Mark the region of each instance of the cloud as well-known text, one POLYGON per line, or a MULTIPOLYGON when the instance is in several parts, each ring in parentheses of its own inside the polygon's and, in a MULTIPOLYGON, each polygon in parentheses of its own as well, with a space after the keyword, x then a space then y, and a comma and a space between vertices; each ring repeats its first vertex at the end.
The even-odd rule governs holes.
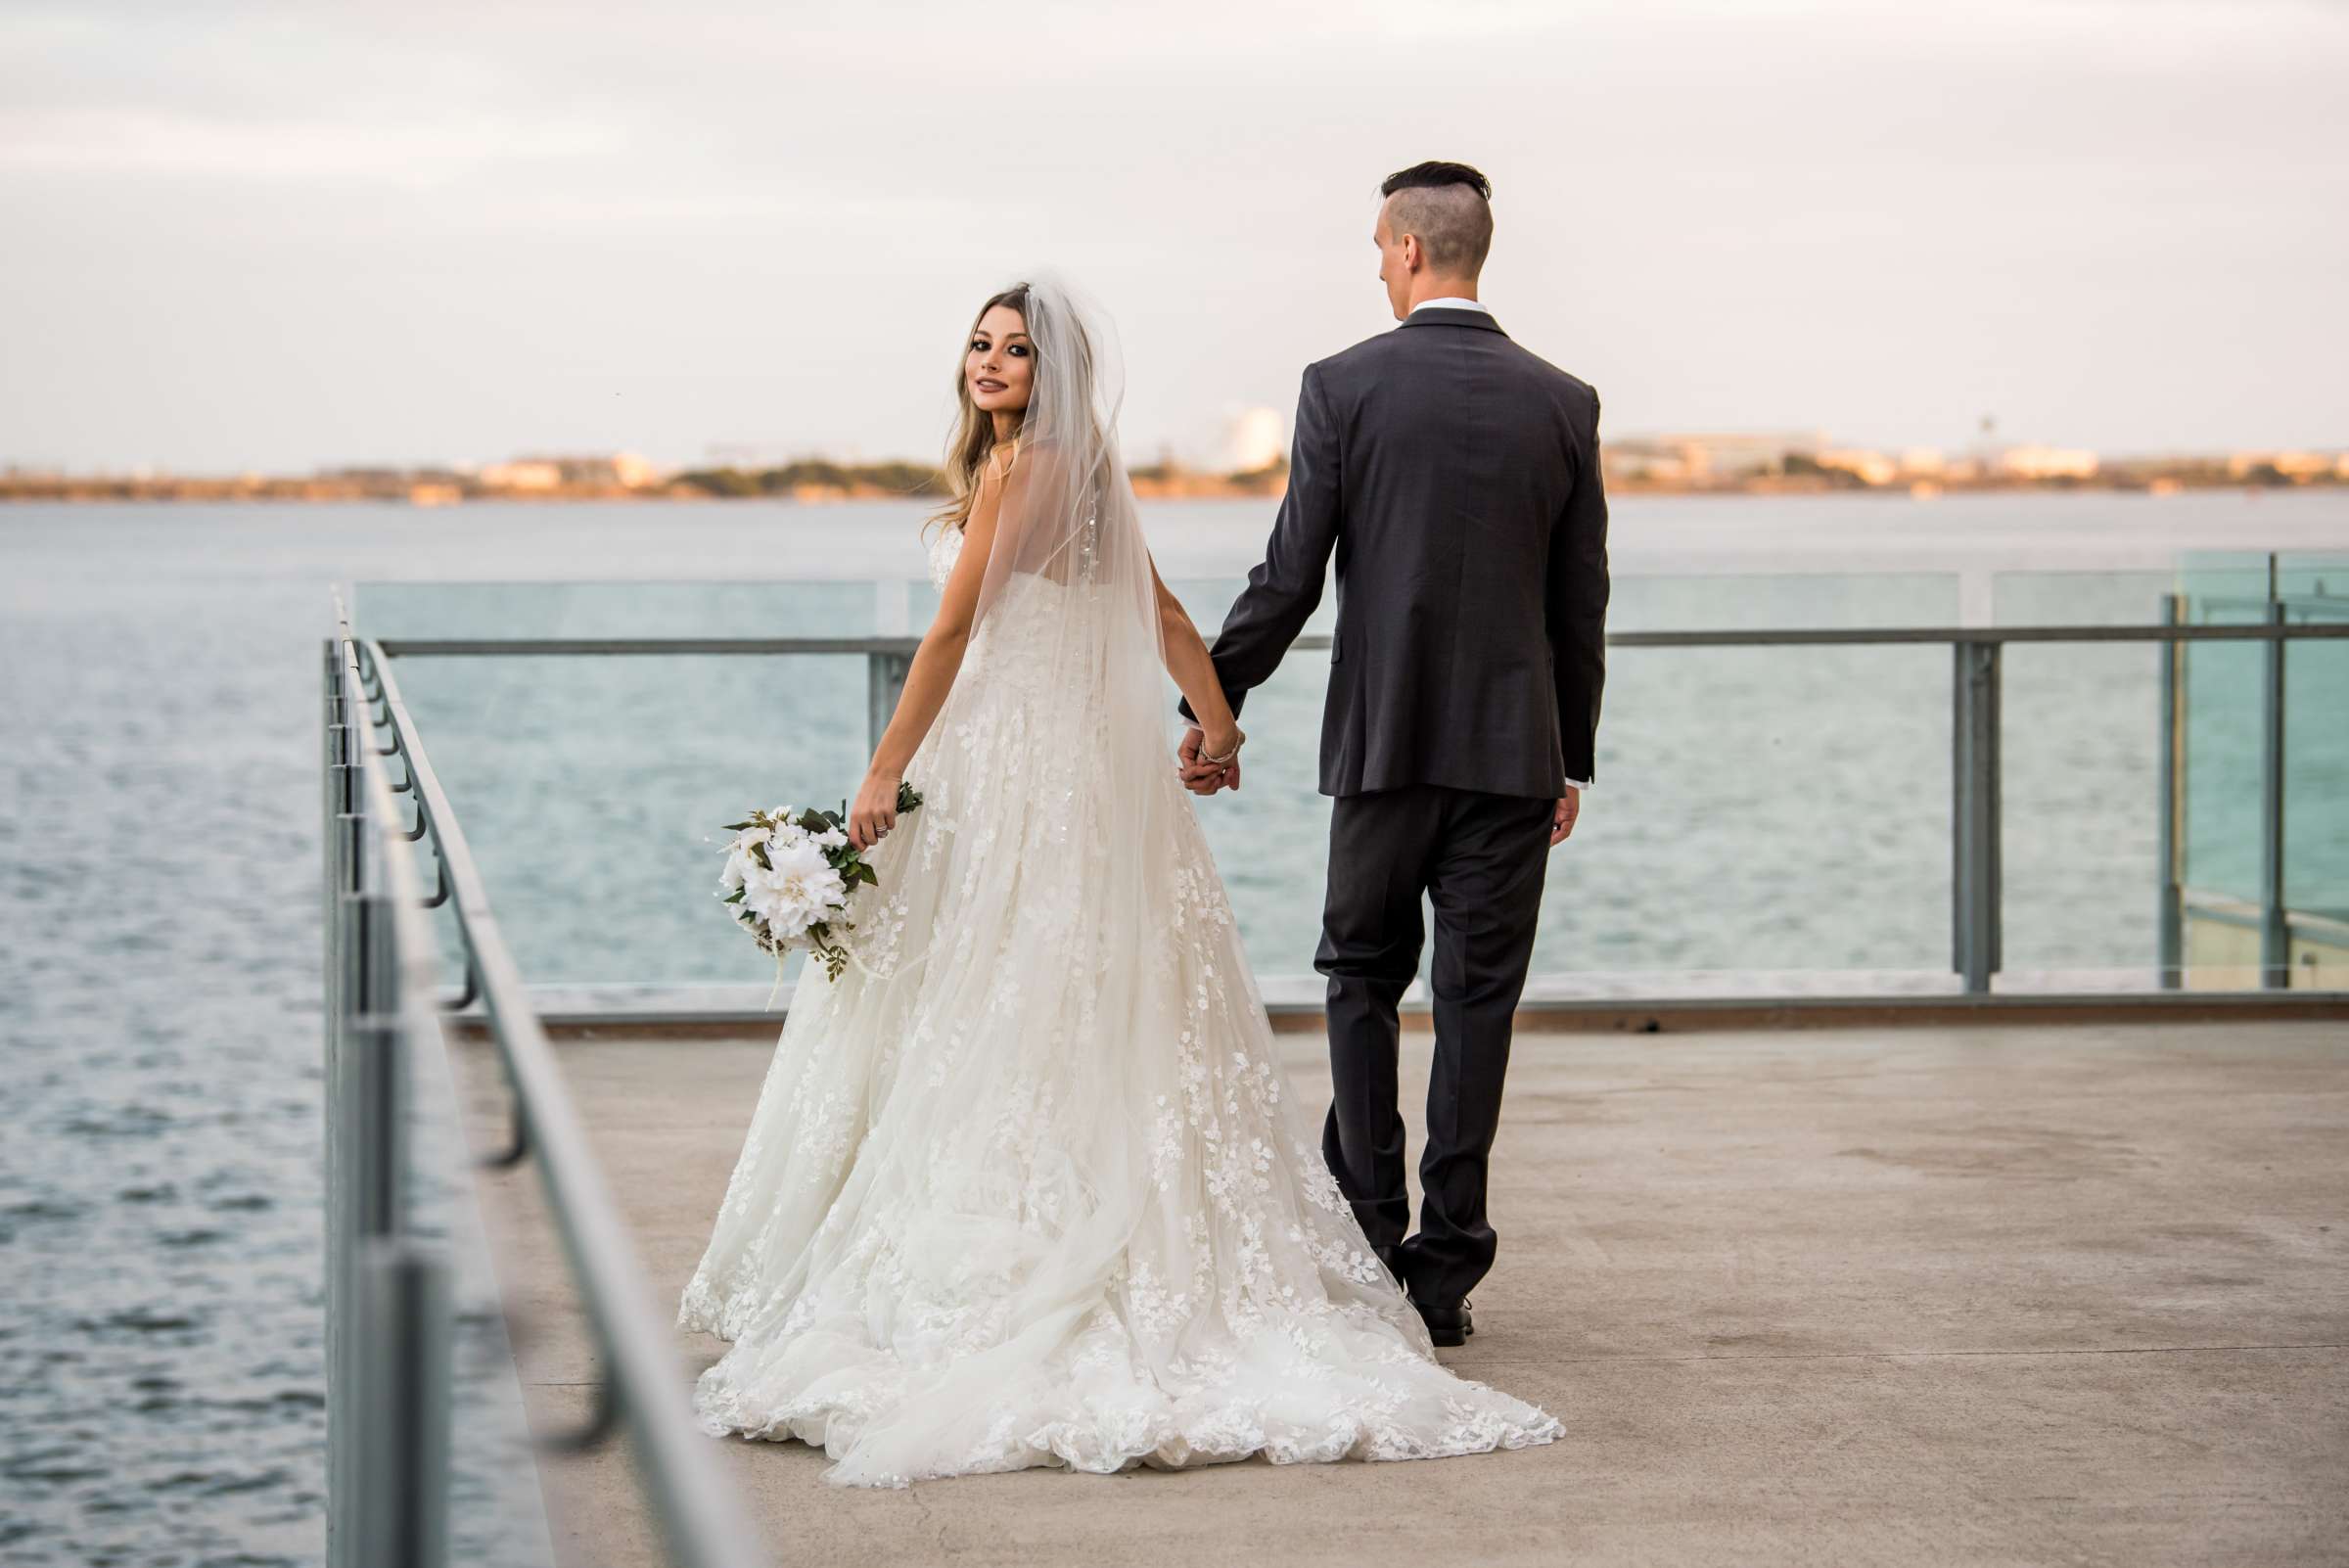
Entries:
POLYGON ((0 114, 0 170, 47 175, 168 175, 226 181, 281 182, 335 178, 427 187, 494 166, 528 170, 611 157, 624 144, 616 127, 587 121, 553 122, 492 117, 454 118, 436 123, 384 124, 297 118, 234 121, 200 115, 132 109, 53 110, 0 114))
POLYGON ((691 460, 714 438, 917 453, 935 444, 939 387, 972 301, 1038 260, 1084 280, 1120 317, 1133 373, 1126 429, 1137 450, 1194 443, 1225 407, 1291 407, 1301 365, 1388 325, 1366 240, 1378 176, 1430 155, 1469 159, 1495 177, 1500 229, 1487 290, 1520 341, 1602 386, 1617 426, 1824 425, 1860 442, 1951 441, 1990 407, 2018 435, 2105 445, 2339 438, 2349 402, 2330 367, 2349 354, 2330 281, 2349 265, 2342 94, 2349 18, 2340 5, 1986 1, 1964 7, 1798 3, 1252 5, 794 8, 733 4, 161 5, 16 3, 0 13, 0 423, 14 457, 235 467, 611 445, 691 460))

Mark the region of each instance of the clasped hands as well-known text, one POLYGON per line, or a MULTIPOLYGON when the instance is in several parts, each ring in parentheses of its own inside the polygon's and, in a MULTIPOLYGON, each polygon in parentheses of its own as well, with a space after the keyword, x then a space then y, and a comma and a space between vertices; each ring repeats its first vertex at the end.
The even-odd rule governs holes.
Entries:
MULTIPOLYGON (((1231 737, 1221 750, 1208 747, 1204 732, 1197 724, 1187 726, 1177 752, 1177 767, 1184 787, 1199 796, 1210 796, 1225 788, 1235 791, 1241 786, 1238 754, 1246 735, 1235 726, 1231 737)), ((1581 790, 1571 787, 1553 805, 1547 842, 1553 847, 1571 837, 1579 817, 1581 790)))
POLYGON ((1195 724, 1186 728, 1177 751, 1176 764, 1183 786, 1196 795, 1210 796, 1224 788, 1236 791, 1240 785, 1240 766, 1238 755, 1246 735, 1234 725, 1229 737, 1219 746, 1211 746, 1203 729, 1195 724))

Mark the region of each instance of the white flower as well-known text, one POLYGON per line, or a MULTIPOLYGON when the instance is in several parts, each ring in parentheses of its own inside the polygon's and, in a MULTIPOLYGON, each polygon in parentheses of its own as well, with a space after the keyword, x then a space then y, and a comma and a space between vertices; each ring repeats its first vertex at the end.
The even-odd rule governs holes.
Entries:
POLYGON ((763 826, 754 826, 740 831, 727 847, 727 860, 721 873, 719 894, 723 897, 744 886, 747 874, 757 868, 752 847, 770 841, 772 830, 763 826))
POLYGON ((802 835, 796 844, 769 843, 767 867, 749 861, 744 868, 745 906, 765 922, 771 937, 790 942, 804 936, 808 926, 824 920, 846 904, 846 889, 838 872, 829 865, 820 850, 802 835))
POLYGON ((848 846, 849 841, 848 834, 835 826, 813 836, 812 842, 826 851, 835 850, 848 846))

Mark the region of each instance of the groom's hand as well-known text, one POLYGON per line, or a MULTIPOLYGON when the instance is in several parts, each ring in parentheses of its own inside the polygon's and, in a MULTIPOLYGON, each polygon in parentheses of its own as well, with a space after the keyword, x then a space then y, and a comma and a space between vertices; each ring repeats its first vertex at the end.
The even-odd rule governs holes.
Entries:
POLYGON ((1579 814, 1579 791, 1569 786, 1565 795, 1558 799, 1555 806, 1549 844, 1553 847, 1563 842, 1571 835, 1579 814))

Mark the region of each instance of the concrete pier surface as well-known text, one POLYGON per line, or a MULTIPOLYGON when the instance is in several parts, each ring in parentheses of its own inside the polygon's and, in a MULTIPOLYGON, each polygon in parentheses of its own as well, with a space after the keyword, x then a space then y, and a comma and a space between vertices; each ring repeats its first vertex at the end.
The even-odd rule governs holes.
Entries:
MULTIPOLYGON (((1518 1037, 1495 1169, 1497 1269, 1475 1294, 1477 1335, 1444 1360, 1559 1414, 1565 1440, 1515 1453, 1397 1464, 1240 1465, 1101 1477, 1039 1470, 872 1492, 824 1485, 825 1457, 804 1446, 711 1440, 710 1456, 747 1496, 781 1564, 1564 1564, 2349 1563, 2349 1028, 2337 1023, 2136 1024, 1518 1037)), ((772 1030, 740 1039, 572 1038, 558 1049, 667 1316, 703 1247, 771 1049, 772 1030)), ((534 1423, 569 1427, 587 1413, 596 1366, 529 1167, 479 1178, 534 1423)), ((614 1568, 665 1560, 618 1443, 541 1465, 553 1535, 566 1563, 614 1568)), ((479 1147, 503 1143, 505 1092, 488 1043, 458 1041, 461 1091, 479 1147)), ((1318 1038, 1286 1035, 1283 1054, 1300 1092, 1327 1096, 1318 1038)), ((1405 1041, 1414 1159, 1428 1040, 1405 1041)), ((716 1340, 678 1335, 679 1384, 718 1356, 716 1340)))

